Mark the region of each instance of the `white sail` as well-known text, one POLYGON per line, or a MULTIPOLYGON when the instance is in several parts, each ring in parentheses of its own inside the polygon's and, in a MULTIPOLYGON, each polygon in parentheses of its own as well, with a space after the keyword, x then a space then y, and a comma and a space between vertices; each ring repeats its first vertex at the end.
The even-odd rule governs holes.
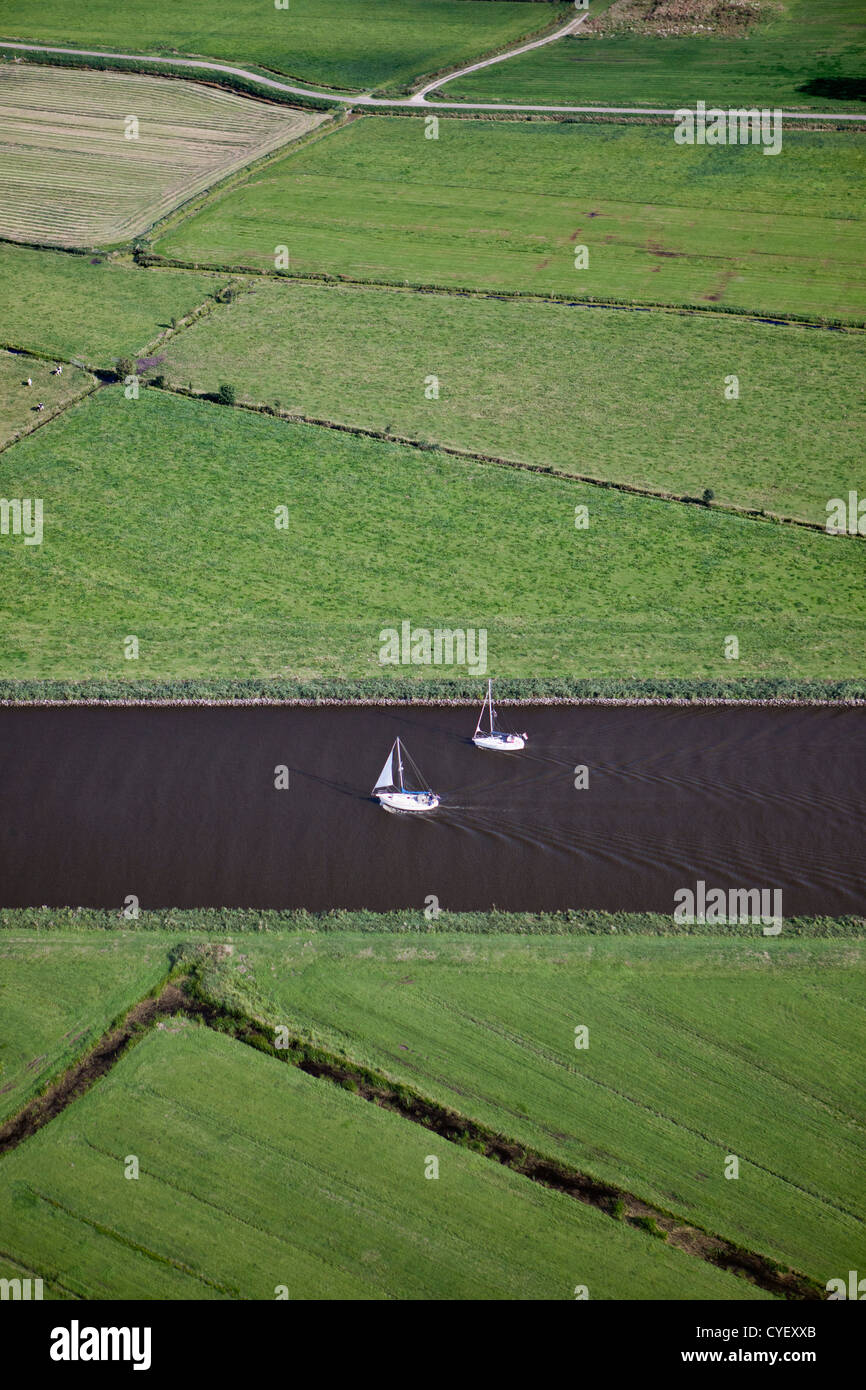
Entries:
POLYGON ((382 788, 389 788, 394 786, 393 767, 393 761, 394 747, 392 746, 385 764, 373 789, 374 792, 382 788))
POLYGON ((489 720, 490 724, 489 733, 492 734, 494 730, 494 712, 492 704, 492 682, 488 680, 488 691, 483 703, 476 728, 474 737, 478 737, 485 712, 489 708, 489 720))

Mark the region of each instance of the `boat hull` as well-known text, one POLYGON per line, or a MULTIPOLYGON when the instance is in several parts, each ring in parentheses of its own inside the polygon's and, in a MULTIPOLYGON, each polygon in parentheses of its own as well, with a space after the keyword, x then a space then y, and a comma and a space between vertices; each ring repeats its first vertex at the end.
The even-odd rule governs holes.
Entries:
POLYGON ((524 735, 495 733, 489 734, 476 734, 472 740, 476 747, 491 751, 512 752, 519 751, 525 748, 526 740, 524 735))
POLYGON ((416 793, 405 791, 385 791, 376 793, 376 797, 383 808, 392 812, 421 813, 428 813, 436 809, 440 803, 440 798, 434 793, 416 793))

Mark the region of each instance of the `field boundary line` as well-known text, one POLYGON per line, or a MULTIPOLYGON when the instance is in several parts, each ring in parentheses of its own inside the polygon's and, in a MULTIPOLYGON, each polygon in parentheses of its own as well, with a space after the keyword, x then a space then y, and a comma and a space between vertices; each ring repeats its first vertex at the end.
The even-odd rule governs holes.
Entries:
MULTIPOLYGON (((521 1035, 512 1035, 502 1026, 495 1026, 490 1020, 478 1019, 458 1008, 449 1008, 444 1001, 436 1000, 443 1012, 454 1014, 544 1060, 565 1074, 616 1097, 632 1109, 662 1121, 673 1129, 705 1143, 712 1148, 733 1151, 737 1146, 679 1120, 664 1110, 660 1110, 607 1081, 589 1075, 540 1046, 532 1046, 521 1035)), ((746 1164, 805 1197, 846 1217, 861 1226, 866 1225, 866 1219, 832 1199, 804 1186, 738 1149, 739 1158, 746 1164)), ((684 1028, 685 1032, 697 1037, 715 1053, 724 1052, 724 1048, 690 1029, 684 1028)), ((797 1090, 792 1083, 788 1083, 765 1068, 756 1069, 774 1078, 781 1087, 797 1090)), ((841 1115, 823 1103, 819 1104, 834 1120, 839 1120, 841 1115)), ((855 1117, 844 1116, 845 1120, 852 1119, 858 1130, 863 1129, 855 1117)), ((741 1063, 746 1059, 739 1057, 741 1063)))
MULTIPOLYGON (((233 301, 224 297, 228 293, 243 294, 248 288, 236 275, 230 275, 228 281, 217 290, 176 320, 175 326, 163 329, 140 349, 128 355, 135 364, 151 355, 155 349, 171 341, 175 336, 188 330, 204 319, 208 319, 233 301)), ((142 386, 147 384, 143 373, 137 372, 142 386)), ((152 369, 146 366, 144 372, 152 369)))
MULTIPOLYGON (((785 311, 762 311, 740 307, 704 306, 694 303, 625 300, 612 297, 582 297, 554 292, 546 294, 537 291, 451 286, 434 283, 376 280, 323 271, 315 272, 280 271, 234 263, 219 263, 183 260, 152 251, 142 251, 136 262, 146 268, 178 269, 203 273, 227 273, 249 275, 280 281, 388 290, 394 292, 547 304, 583 309, 607 309, 630 312, 663 312, 687 316, 714 316, 721 320, 742 321, 773 327, 798 327, 854 334, 866 332, 866 320, 824 319, 818 316, 801 316, 785 311)), ((77 253, 71 248, 42 248, 77 253)))
MULTIPOLYGON (((45 1278, 44 1274, 40 1275, 38 1270, 31 1267, 8 1251, 0 1249, 0 1261, 3 1261, 17 1269, 23 1271, 26 1277, 35 1278, 45 1278)), ((54 1289, 61 1290, 70 1300, 81 1301, 81 1296, 62 1281, 53 1277, 50 1282, 54 1289)))
MULTIPOLYGON (((86 373, 91 377, 91 384, 80 393, 33 423, 29 429, 23 430, 14 438, 0 444, 0 455, 40 427, 50 423, 67 410, 98 390, 121 382, 116 370, 109 368, 100 368, 80 360, 23 347, 19 345, 0 342, 0 350, 19 356, 30 357, 37 361, 58 362, 86 373)), ((178 320, 175 328, 163 329, 157 337, 149 341, 139 350, 130 352, 129 356, 134 363, 150 354, 154 348, 169 340, 177 333, 191 327, 202 317, 207 317, 226 302, 218 297, 230 288, 242 291, 245 287, 236 276, 178 320)))
MULTIPOLYGON (((621 492, 660 502, 699 507, 703 512, 729 515, 737 519, 777 525, 789 525, 827 535, 826 527, 819 522, 739 506, 733 503, 706 503, 700 498, 644 488, 638 485, 569 472, 551 465, 536 464, 465 449, 455 446, 421 440, 392 432, 279 410, 269 406, 236 401, 228 405, 216 399, 212 393, 191 391, 187 388, 165 386, 148 388, 221 408, 243 410, 289 424, 302 424, 410 448, 423 453, 440 453, 467 463, 477 463, 550 477, 570 483, 621 492)), ((846 533, 829 537, 862 543, 863 538, 846 533)))
POLYGON ((161 1254, 143 1245, 114 1228, 97 1221, 93 1218, 74 1210, 50 1195, 27 1183, 27 1190, 34 1196, 56 1210, 60 1211, 77 1223, 90 1227, 101 1235, 148 1258, 157 1264, 166 1265, 206 1286, 239 1298, 239 1291, 232 1287, 221 1284, 173 1257, 161 1254))
POLYGON ((311 144, 342 129, 356 118, 348 112, 326 112, 325 119, 293 141, 269 151, 250 163, 231 171, 223 178, 199 192, 159 217, 140 234, 123 245, 150 243, 156 236, 161 236, 205 208, 217 203, 224 196, 247 183, 250 179, 270 166, 306 148, 311 144))
MULTIPOLYGON (((240 1217, 230 1209, 222 1206, 192 1189, 170 1181, 162 1171, 146 1168, 142 1170, 150 1180, 174 1192, 181 1193, 193 1201, 226 1218, 237 1226, 268 1236, 280 1244, 291 1248, 289 1241, 280 1232, 272 1231, 249 1220, 240 1217)), ((224 1119, 219 1120, 221 1134, 230 1133, 242 1139, 248 1148, 255 1144, 257 1148, 267 1150, 272 1153, 279 1151, 257 1142, 252 1139, 248 1132, 226 1123, 224 1119)), ((193 1106, 188 1103, 182 1105, 173 1100, 171 1107, 173 1111, 203 1119, 212 1125, 216 1119, 211 1112, 193 1106)), ((145 1094, 165 1106, 170 1102, 170 1098, 152 1088, 138 1085, 135 1089, 135 1095, 145 1094)), ((97 1154, 115 1160, 117 1156, 109 1150, 102 1148, 86 1136, 82 1136, 87 1147, 97 1154)), ((230 1290, 236 1298, 241 1296, 238 1290, 230 1290)))
MULTIPOLYGON (((39 429, 53 422, 66 412, 109 383, 94 378, 95 374, 88 368, 82 368, 73 363, 66 363, 65 359, 55 357, 47 360, 62 361, 67 365, 74 366, 86 372, 92 377, 90 383, 77 395, 60 404, 50 412, 39 413, 38 418, 27 427, 23 428, 12 438, 4 442, 0 442, 0 456, 33 434, 39 429)), ((7 348, 0 350, 11 351, 7 348)))
MULTIPOLYGON (((811 1300, 822 1298, 821 1286, 801 1272, 742 1247, 621 1188, 535 1151, 532 1147, 506 1137, 374 1069, 330 1052, 308 1037, 292 1032, 282 1054, 274 1048, 273 1027, 263 1018, 227 1006, 204 990, 199 973, 200 964, 218 967, 225 955, 222 946, 207 947, 190 961, 189 948, 178 947, 171 975, 158 997, 149 995, 129 1011, 117 1029, 102 1036, 86 1060, 59 1078, 42 1098, 41 1112, 33 1101, 0 1129, 0 1154, 14 1150, 110 1071, 130 1047, 152 1031, 160 1018, 181 1014, 260 1053, 272 1061, 296 1067, 310 1076, 343 1087, 350 1086, 358 1098, 432 1131, 447 1141, 473 1150, 535 1183, 580 1201, 613 1219, 661 1237, 670 1246, 746 1280, 778 1297, 811 1300), (99 1070, 80 1086, 89 1058, 99 1057, 99 1070)), ((31 1187, 41 1199, 108 1236, 139 1249, 138 1243, 68 1209, 59 1201, 31 1187)), ((192 1274, 188 1268, 144 1248, 143 1252, 192 1274)), ((221 1287, 203 1275, 195 1275, 203 1281, 221 1287)))

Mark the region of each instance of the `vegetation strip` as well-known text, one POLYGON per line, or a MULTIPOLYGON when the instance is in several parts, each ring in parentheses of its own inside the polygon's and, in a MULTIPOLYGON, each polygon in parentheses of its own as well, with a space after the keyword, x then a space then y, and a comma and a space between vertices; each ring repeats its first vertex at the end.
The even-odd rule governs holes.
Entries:
POLYGON ((20 1112, 0 1128, 0 1154, 10 1151, 64 1110, 74 1099, 83 1094, 114 1066, 133 1040, 162 1016, 169 1016, 185 1007, 184 996, 176 985, 166 981, 158 996, 148 996, 135 1005, 120 1022, 107 1031, 89 1052, 20 1112))
MULTIPOLYGON (((302 424, 396 444, 424 452, 436 451, 461 460, 550 476, 570 483, 610 489, 660 501, 706 508, 760 522, 795 526, 825 534, 826 524, 775 512, 742 506, 732 502, 720 502, 576 472, 551 465, 513 459, 441 443, 433 443, 392 431, 385 431, 284 410, 261 404, 233 400, 230 404, 211 393, 164 385, 157 388, 182 397, 265 415, 294 424, 302 424)), ((845 532, 844 539, 860 540, 859 535, 851 537, 845 532)))
POLYGON ((220 949, 179 947, 175 948, 172 974, 157 997, 151 995, 136 1005, 116 1027, 105 1034, 92 1051, 0 1130, 0 1154, 8 1153, 59 1114, 112 1068, 126 1050, 161 1018, 182 1013, 275 1059, 293 1065, 311 1076, 337 1084, 362 1098, 434 1132, 447 1141, 471 1149, 532 1181, 576 1199, 615 1219, 658 1236, 670 1245, 740 1277, 777 1296, 790 1299, 813 1300, 823 1297, 819 1286, 800 1273, 715 1236, 619 1189, 534 1151, 370 1069, 330 1053, 299 1036, 289 1036, 287 1048, 275 1049, 273 1029, 262 1021, 211 998, 203 987, 199 972, 203 965, 213 966, 221 957, 220 949))
MULTIPOLYGON (((26 705, 43 707, 103 705, 140 706, 187 705, 287 705, 448 706, 477 705, 483 682, 471 679, 380 679, 215 679, 121 680, 93 679, 81 681, 0 679, 0 707, 26 705)), ((654 705, 855 706, 866 704, 866 678, 832 681, 767 677, 741 680, 529 678, 500 678, 496 681, 499 705, 654 705)))
MULTIPOLYGON (((209 934, 330 933, 354 932, 395 935, 421 934, 429 938, 453 933, 484 936, 501 934, 549 937, 569 936, 742 937, 763 940, 761 926, 743 923, 692 924, 676 922, 670 914, 568 909, 555 912, 510 912, 498 909, 460 912, 441 911, 434 925, 420 908, 386 911, 333 909, 324 911, 237 908, 143 909, 135 920, 126 918, 119 912, 101 908, 34 908, 0 908, 0 931, 25 932, 107 931, 127 934, 159 932, 192 932, 209 934)), ((785 937, 866 939, 866 917, 852 916, 834 917, 792 917, 785 920, 785 937)))
MULTIPOLYGON (((866 331, 866 321, 807 315, 784 311, 763 312, 742 307, 715 304, 708 308, 699 304, 617 298, 612 296, 588 296, 503 288, 488 289, 469 286, 363 278, 336 272, 285 272, 245 264, 193 261, 168 256, 142 248, 135 253, 137 265, 147 268, 168 268, 199 272, 253 275, 271 279, 369 287, 413 294, 434 294, 454 297, 525 301, 556 304, 583 309, 613 309, 637 313, 670 313, 682 316, 727 317, 770 326, 799 326, 837 332, 856 333, 866 331)), ((45 249, 62 250, 72 249, 52 246, 45 249)), ((328 127, 328 134, 342 127, 328 127)), ((202 199, 202 208, 212 200, 202 199)))

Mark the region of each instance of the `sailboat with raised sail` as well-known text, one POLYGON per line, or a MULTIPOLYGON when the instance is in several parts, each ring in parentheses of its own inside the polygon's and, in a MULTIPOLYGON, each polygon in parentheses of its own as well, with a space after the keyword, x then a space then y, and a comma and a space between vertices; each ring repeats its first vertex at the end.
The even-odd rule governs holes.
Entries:
POLYGON ((385 764, 371 793, 384 808, 391 811, 410 812, 430 812, 440 805, 440 797, 429 788, 423 789, 423 777, 397 737, 392 747, 385 764), (406 785, 406 765, 412 778, 422 785, 417 790, 406 785))
POLYGON ((481 711, 472 741, 477 747, 495 751, 521 751, 525 746, 529 736, 525 733, 519 734, 505 731, 496 727, 497 714, 492 702, 492 681, 488 679, 488 690, 481 711))

